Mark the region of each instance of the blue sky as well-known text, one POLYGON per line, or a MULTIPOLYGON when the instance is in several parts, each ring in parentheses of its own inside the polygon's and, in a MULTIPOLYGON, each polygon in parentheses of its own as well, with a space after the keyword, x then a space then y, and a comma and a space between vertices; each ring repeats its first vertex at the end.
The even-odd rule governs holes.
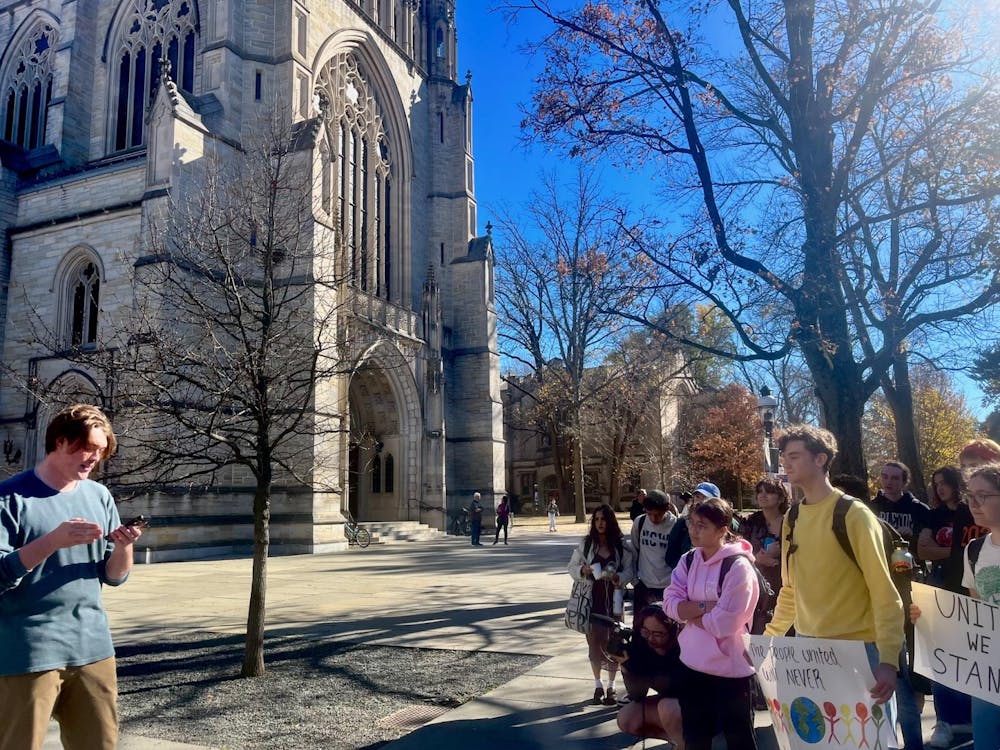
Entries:
MULTIPOLYGON (((541 145, 523 145, 520 128, 521 106, 530 101, 534 78, 543 63, 522 50, 525 41, 541 38, 547 27, 537 14, 523 13, 517 25, 509 26, 501 13, 489 11, 493 0, 461 0, 457 3, 458 57, 459 80, 464 80, 466 70, 471 70, 474 101, 474 150, 479 232, 505 207, 515 210, 527 202, 542 172, 565 170, 571 172, 571 163, 564 154, 549 151, 541 145)), ((601 172, 611 192, 627 195, 636 205, 655 201, 649 176, 642 174, 631 175, 608 167, 601 172)), ((968 408, 982 420, 992 410, 982 405, 982 392, 974 382, 958 374, 955 381, 965 393, 968 408)))

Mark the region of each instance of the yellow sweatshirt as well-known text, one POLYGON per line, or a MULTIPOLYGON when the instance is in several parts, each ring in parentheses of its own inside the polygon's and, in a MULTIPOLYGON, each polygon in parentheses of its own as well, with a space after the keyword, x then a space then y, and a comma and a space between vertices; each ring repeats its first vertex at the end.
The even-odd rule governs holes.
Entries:
POLYGON ((782 533, 782 586, 773 618, 765 631, 767 635, 783 636, 793 623, 799 635, 830 639, 876 642, 882 663, 897 665, 904 638, 902 601, 891 579, 883 547, 881 529, 873 513, 860 503, 853 504, 846 517, 847 533, 859 565, 854 564, 841 548, 833 531, 833 513, 836 502, 841 494, 838 490, 817 504, 801 504, 792 542, 796 549, 786 541, 789 531, 787 514, 782 533))

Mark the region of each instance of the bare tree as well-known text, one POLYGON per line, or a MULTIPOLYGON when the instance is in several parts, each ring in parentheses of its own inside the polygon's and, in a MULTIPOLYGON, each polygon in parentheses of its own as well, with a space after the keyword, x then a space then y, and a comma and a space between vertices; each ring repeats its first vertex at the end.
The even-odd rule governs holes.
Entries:
POLYGON ((262 676, 271 506, 275 487, 286 491, 328 489, 337 484, 336 466, 325 462, 320 446, 343 431, 334 383, 345 371, 348 328, 342 312, 351 292, 331 227, 318 221, 310 124, 292 126, 274 112, 246 131, 240 145, 217 143, 200 158, 175 167, 170 190, 146 213, 145 232, 138 256, 124 258, 133 298, 126 314, 99 346, 59 352, 114 383, 115 422, 121 429, 121 458, 114 461, 110 478, 118 493, 136 494, 165 491, 202 492, 222 486, 253 488, 253 563, 242 677, 262 676))
MULTIPOLYGON (((581 523, 585 518, 581 409, 617 372, 609 372, 597 382, 585 378, 587 369, 601 363, 624 333, 618 311, 633 308, 636 300, 651 280, 649 263, 633 250, 632 237, 639 233, 636 225, 629 226, 623 211, 599 193, 596 178, 581 171, 572 190, 564 190, 552 176, 544 180, 541 194, 537 195, 527 210, 527 218, 508 216, 500 220, 497 247, 497 297, 500 316, 499 337, 506 356, 520 362, 536 378, 539 397, 547 399, 540 413, 555 442, 572 453, 576 518, 581 523)), ((557 475, 562 464, 562 450, 554 452, 557 475)))
MULTIPOLYGON (((700 236, 663 245, 638 242, 672 283, 680 283, 726 312, 737 330, 739 347, 719 352, 738 360, 779 359, 796 346, 809 369, 825 422, 842 444, 841 471, 865 474, 861 427, 863 408, 909 337, 980 313, 1000 297, 997 231, 997 108, 1000 101, 993 69, 967 45, 960 18, 945 18, 940 0, 773 0, 752 4, 736 0, 677 8, 652 0, 607 0, 562 13, 546 0, 506 0, 509 12, 539 11, 556 27, 540 46, 547 60, 527 123, 534 137, 567 145, 573 154, 615 154, 623 160, 662 160, 666 194, 700 236), (737 54, 731 58, 701 41, 700 28, 711 23, 715 38, 724 34, 724 22, 731 22, 737 54)), ((655 316, 633 316, 655 326, 655 316)))

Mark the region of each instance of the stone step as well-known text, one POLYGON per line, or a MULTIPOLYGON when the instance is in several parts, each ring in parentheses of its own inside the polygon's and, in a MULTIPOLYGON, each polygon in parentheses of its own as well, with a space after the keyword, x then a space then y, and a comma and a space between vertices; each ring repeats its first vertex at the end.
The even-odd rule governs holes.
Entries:
POLYGON ((387 544, 414 541, 426 541, 435 539, 442 535, 440 531, 420 522, 412 521, 382 522, 362 522, 358 524, 370 532, 372 539, 372 544, 387 544))

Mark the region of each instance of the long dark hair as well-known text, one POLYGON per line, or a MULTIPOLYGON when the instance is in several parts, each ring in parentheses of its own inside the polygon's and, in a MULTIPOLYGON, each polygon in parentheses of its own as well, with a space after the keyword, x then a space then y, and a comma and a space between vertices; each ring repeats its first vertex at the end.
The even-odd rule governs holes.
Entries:
POLYGON ((703 518, 717 528, 722 528, 726 530, 723 542, 727 543, 735 541, 738 537, 732 532, 732 523, 735 512, 729 502, 720 498, 711 498, 700 503, 691 513, 703 518))
POLYGON ((944 484, 953 490, 953 500, 958 503, 961 499, 963 487, 963 483, 961 471, 956 467, 950 465, 941 467, 934 471, 932 475, 931 490, 934 499, 943 504, 946 501, 938 495, 934 480, 939 475, 942 479, 944 484))
POLYGON ((786 513, 790 504, 790 496, 784 484, 777 479, 763 478, 756 483, 755 490, 755 495, 760 493, 763 490, 765 494, 774 495, 779 498, 778 510, 782 514, 786 513))
POLYGON ((619 525, 617 519, 611 506, 605 503, 598 507, 593 513, 591 518, 590 529, 588 536, 591 540, 591 548, 596 550, 600 542, 599 536, 596 527, 596 520, 599 513, 605 518, 606 524, 606 536, 607 542, 613 551, 621 548, 623 536, 619 525))

